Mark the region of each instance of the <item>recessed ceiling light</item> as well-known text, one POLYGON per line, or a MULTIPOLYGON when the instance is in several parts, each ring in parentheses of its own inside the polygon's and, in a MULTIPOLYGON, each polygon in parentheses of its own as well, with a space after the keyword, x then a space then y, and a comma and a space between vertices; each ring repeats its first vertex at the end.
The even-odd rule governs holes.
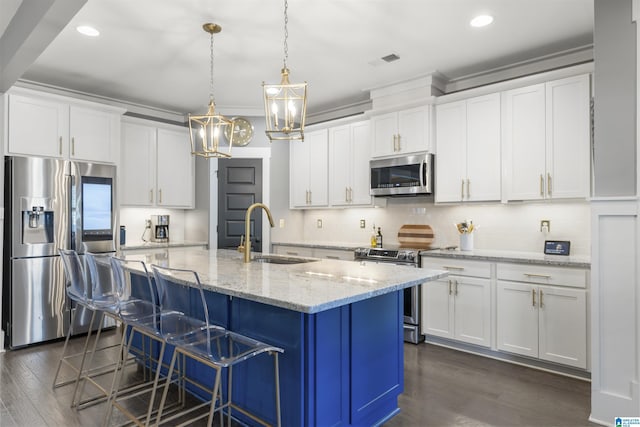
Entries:
POLYGON ((80 26, 76 28, 78 32, 84 35, 92 37, 96 37, 100 35, 100 32, 95 28, 90 26, 84 25, 80 26))
POLYGON ((470 25, 473 27, 483 27, 488 25, 492 23, 494 19, 491 15, 479 15, 475 17, 470 21, 470 25))

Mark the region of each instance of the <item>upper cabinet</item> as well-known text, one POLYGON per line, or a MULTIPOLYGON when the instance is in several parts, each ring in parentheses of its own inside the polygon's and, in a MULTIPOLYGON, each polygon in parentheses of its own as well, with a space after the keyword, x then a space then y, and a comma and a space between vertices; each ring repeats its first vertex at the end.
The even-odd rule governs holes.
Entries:
POLYGON ((430 145, 430 118, 431 106, 427 105, 419 107, 372 117, 371 122, 372 135, 373 139, 372 157, 381 157, 402 154, 418 152, 432 151, 430 145))
POLYGON ((369 159, 371 155, 371 143, 370 126, 368 121, 356 123, 335 127, 329 129, 329 202, 333 206, 371 205, 369 159))
POLYGON ((108 163, 117 163, 118 151, 120 136, 120 120, 124 109, 23 89, 13 89, 8 96, 8 133, 6 154, 29 155, 108 163))
POLYGON ((328 129, 323 129, 306 133, 304 141, 290 141, 290 204, 292 208, 328 207, 328 129))
POLYGON ((585 198, 589 196, 590 178, 590 75, 581 75, 503 92, 504 112, 504 168, 506 200, 534 200, 564 198, 585 198))
POLYGON ((484 201, 497 201, 501 199, 501 152, 500 93, 482 96, 436 106, 436 141, 437 145, 435 202, 484 201))
POLYGON ((134 121, 122 123, 122 144, 119 176, 121 180, 121 204, 129 206, 155 206, 185 208, 193 208, 195 199, 195 161, 190 151, 188 130, 184 127, 164 125, 158 126, 152 122, 134 121))

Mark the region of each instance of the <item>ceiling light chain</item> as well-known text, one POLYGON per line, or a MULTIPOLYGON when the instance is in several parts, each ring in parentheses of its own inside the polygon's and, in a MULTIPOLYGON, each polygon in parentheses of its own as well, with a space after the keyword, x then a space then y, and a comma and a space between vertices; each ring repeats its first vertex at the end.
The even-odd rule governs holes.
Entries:
POLYGON ((215 106, 214 91, 214 41, 213 32, 211 32, 210 35, 210 94, 209 98, 210 102, 214 104, 215 106))
POLYGON ((283 64, 284 62, 284 66, 283 68, 287 69, 288 51, 288 12, 287 14, 288 8, 288 0, 285 0, 284 5, 284 59, 283 64))

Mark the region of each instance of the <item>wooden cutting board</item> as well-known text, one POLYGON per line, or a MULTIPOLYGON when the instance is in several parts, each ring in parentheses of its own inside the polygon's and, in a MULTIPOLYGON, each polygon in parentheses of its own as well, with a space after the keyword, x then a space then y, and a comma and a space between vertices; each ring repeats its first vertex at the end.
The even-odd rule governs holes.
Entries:
POLYGON ((433 241, 434 237, 434 233, 432 228, 430 225, 414 224, 405 224, 399 229, 398 236, 398 241, 401 248, 428 249, 433 241))

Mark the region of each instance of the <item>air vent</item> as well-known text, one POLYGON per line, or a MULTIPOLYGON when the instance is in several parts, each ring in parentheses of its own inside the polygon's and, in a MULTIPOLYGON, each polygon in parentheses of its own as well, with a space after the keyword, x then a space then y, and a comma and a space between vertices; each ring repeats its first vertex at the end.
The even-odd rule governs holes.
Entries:
POLYGON ((400 58, 397 54, 393 53, 382 57, 381 59, 386 62, 388 63, 396 61, 400 59, 400 58))

